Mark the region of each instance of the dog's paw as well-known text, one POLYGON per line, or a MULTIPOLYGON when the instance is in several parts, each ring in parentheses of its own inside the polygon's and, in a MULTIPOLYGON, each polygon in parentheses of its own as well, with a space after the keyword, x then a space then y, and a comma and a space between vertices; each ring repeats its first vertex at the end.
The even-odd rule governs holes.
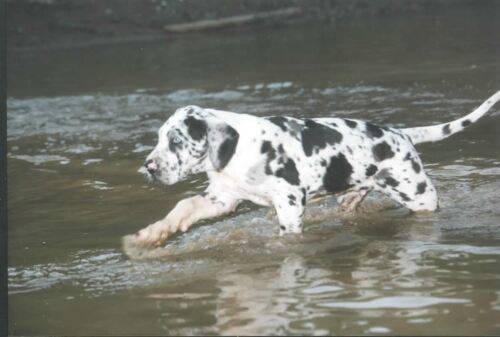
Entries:
POLYGON ((150 244, 149 242, 145 242, 137 239, 136 233, 131 235, 127 235, 122 238, 122 249, 125 255, 134 260, 154 258, 158 253, 162 249, 160 248, 155 249, 155 246, 150 244))

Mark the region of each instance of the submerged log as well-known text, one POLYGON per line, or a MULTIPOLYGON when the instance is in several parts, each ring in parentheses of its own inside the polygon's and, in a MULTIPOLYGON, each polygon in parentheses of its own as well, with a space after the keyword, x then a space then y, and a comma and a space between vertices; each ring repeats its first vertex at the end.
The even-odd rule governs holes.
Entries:
POLYGON ((298 7, 290 7, 284 9, 266 12, 244 15, 235 16, 211 20, 204 20, 179 24, 175 24, 164 26, 164 29, 169 32, 180 33, 203 30, 216 29, 237 25, 250 24, 271 19, 281 19, 301 15, 302 13, 302 8, 298 7))

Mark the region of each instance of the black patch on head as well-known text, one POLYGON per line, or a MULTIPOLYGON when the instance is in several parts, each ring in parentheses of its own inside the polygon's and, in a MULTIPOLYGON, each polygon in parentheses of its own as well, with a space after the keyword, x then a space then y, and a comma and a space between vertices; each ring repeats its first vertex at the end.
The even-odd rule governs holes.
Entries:
POLYGON ((333 145, 341 142, 342 138, 342 134, 334 129, 307 119, 301 133, 302 137, 302 144, 304 152, 307 156, 312 156, 314 151, 318 152, 322 149, 329 145, 333 145))
POLYGON ((357 126, 357 122, 352 120, 346 119, 344 119, 344 121, 348 127, 349 126, 351 128, 355 128, 357 126))
POLYGON ((451 133, 450 126, 449 124, 446 124, 442 129, 443 134, 446 135, 450 134, 451 133))
POLYGON ((421 194, 425 193, 425 191, 427 187, 427 183, 426 182, 422 182, 417 185, 417 189, 416 194, 421 194))
POLYGON ((368 136, 372 138, 378 138, 382 137, 384 133, 382 129, 378 126, 368 122, 366 124, 366 131, 368 136))
POLYGON ((233 128, 228 125, 226 125, 223 131, 226 137, 219 147, 217 153, 219 164, 218 170, 222 170, 226 166, 234 154, 236 147, 238 142, 239 136, 238 132, 233 128))
POLYGON ((367 177, 373 176, 377 171, 378 170, 377 166, 376 166, 372 164, 367 168, 365 173, 367 177))
POLYGON ((393 157, 394 156, 394 152, 392 151, 391 146, 384 141, 384 142, 380 143, 376 145, 372 148, 372 151, 376 160, 378 161, 382 161, 393 157))
POLYGON ((282 178, 292 185, 298 185, 300 184, 299 175, 294 161, 288 158, 283 167, 282 167, 275 172, 275 175, 282 178))
POLYGON ((339 154, 330 158, 330 162, 327 168, 325 175, 323 179, 323 184, 326 190, 330 192, 335 193, 340 192, 346 190, 353 186, 348 182, 350 182, 350 178, 353 171, 352 165, 350 164, 342 153, 339 154))
POLYGON ((385 183, 390 186, 395 187, 397 187, 399 184, 399 182, 392 177, 390 176, 389 176, 385 178, 385 183))
POLYGON ((193 140, 198 141, 200 140, 206 135, 207 131, 207 125, 205 121, 190 116, 185 119, 184 123, 187 125, 188 129, 188 133, 193 140))
POLYGON ((402 200, 407 202, 411 200, 408 196, 408 195, 403 192, 400 192, 399 194, 402 199, 402 200))
POLYGON ((278 126, 284 131, 288 131, 288 129, 285 123, 289 120, 288 119, 284 117, 280 116, 275 116, 271 117, 267 117, 268 120, 278 126))
POLYGON ((471 121, 469 120, 465 120, 462 122, 462 126, 465 127, 466 127, 471 124, 471 121))

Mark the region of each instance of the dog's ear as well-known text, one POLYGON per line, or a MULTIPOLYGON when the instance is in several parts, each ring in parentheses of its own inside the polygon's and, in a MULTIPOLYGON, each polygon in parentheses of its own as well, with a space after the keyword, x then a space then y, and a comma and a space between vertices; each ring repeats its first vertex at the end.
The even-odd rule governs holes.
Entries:
POLYGON ((204 120, 196 118, 192 116, 188 116, 184 121, 188 129, 188 134, 190 135, 193 140, 198 141, 202 140, 207 134, 207 124, 204 120))
POLYGON ((209 158, 215 170, 220 171, 225 168, 225 167, 234 155, 238 142, 239 136, 238 132, 233 128, 224 122, 217 122, 219 123, 209 124, 208 141, 208 150, 209 158))

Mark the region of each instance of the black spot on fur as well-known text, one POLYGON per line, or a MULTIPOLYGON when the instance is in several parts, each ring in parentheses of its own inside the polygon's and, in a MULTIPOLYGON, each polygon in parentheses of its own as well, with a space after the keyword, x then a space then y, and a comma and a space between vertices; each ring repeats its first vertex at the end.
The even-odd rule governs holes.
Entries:
POLYGON ((416 161, 412 159, 411 161, 413 170, 417 173, 419 173, 421 171, 421 167, 416 161))
POLYGON ((341 152, 339 154, 330 158, 330 162, 323 179, 323 184, 326 190, 330 192, 335 193, 340 192, 346 190, 353 186, 349 183, 350 179, 353 170, 352 166, 341 152))
POLYGON ((372 138, 378 138, 382 137, 384 133, 382 129, 376 125, 368 122, 366 124, 366 131, 368 136, 372 138))
POLYGON ((399 182, 392 177, 390 176, 385 178, 385 182, 386 184, 391 186, 393 187, 397 187, 399 184, 399 182))
POLYGON ((266 154, 267 154, 266 164, 265 168, 265 172, 268 176, 272 174, 272 172, 270 168, 270 162, 276 158, 276 152, 274 148, 272 146, 271 142, 267 141, 263 141, 261 148, 261 153, 266 154))
POLYGON ((324 148, 328 145, 333 145, 341 142, 342 138, 342 134, 334 129, 307 119, 301 133, 302 137, 302 144, 304 152, 307 156, 311 156, 314 151, 318 151, 324 148))
POLYGON ((326 167, 327 163, 326 160, 322 159, 321 158, 320 164, 322 167, 326 167))
POLYGON ((200 140, 206 135, 207 131, 207 125, 205 121, 190 116, 185 119, 184 123, 186 124, 188 128, 188 132, 190 136, 193 140, 198 141, 200 140))
POLYGON ((404 158, 405 162, 406 160, 410 160, 411 158, 411 154, 409 151, 404 158))
POLYGON ((425 193, 425 191, 427 187, 427 183, 426 182, 422 182, 417 185, 417 189, 416 194, 421 194, 425 193))
POLYGON ((465 127, 466 127, 471 124, 471 121, 469 120, 465 120, 462 122, 462 126, 465 127))
POLYGON ((377 166, 376 166, 372 164, 367 168, 365 173, 367 177, 373 176, 377 171, 378 170, 377 166))
POLYGON ((226 125, 223 131, 225 138, 219 147, 217 152, 218 158, 218 169, 221 170, 226 166, 234 154, 236 147, 238 142, 239 136, 238 132, 233 128, 228 125, 226 125))
POLYGON ((378 161, 382 161, 393 157, 394 153, 391 148, 389 144, 388 145, 385 141, 376 145, 372 148, 372 151, 376 160, 378 161))
POLYGON ((408 195, 403 192, 400 192, 399 194, 403 201, 407 201, 407 202, 411 200, 408 196, 408 195))
POLYGON ((281 144, 278 147, 278 151, 282 154, 278 157, 276 149, 272 146, 271 142, 267 141, 263 141, 260 152, 267 155, 265 169, 265 173, 268 175, 274 175, 281 178, 285 179, 289 183, 293 185, 300 185, 299 173, 298 172, 294 160, 284 157, 284 150, 281 144), (284 165, 273 173, 270 166, 271 161, 276 160, 274 159, 278 158, 278 163, 284 165))
MULTIPOLYGON (((270 141, 263 141, 262 145, 261 146, 261 153, 267 153, 274 152, 274 148, 272 146, 270 141)), ((273 157, 274 160, 275 156, 275 154, 273 157)))
POLYGON ((280 229, 284 231, 286 230, 286 227, 284 225, 280 225, 280 229))
POLYGON ((444 135, 447 135, 451 133, 450 126, 451 125, 447 124, 443 127, 442 131, 444 135))
POLYGON ((274 116, 272 117, 267 117, 268 120, 278 126, 284 131, 288 131, 288 129, 285 123, 288 121, 287 118, 280 116, 274 116))
POLYGON ((357 122, 352 120, 346 119, 344 119, 344 121, 348 127, 349 126, 351 128, 355 128, 357 126, 357 122))
MULTIPOLYGON (((307 189, 303 188, 300 190, 302 191, 302 195, 301 202, 302 206, 305 206, 306 202, 306 190, 307 189)), ((309 190, 309 185, 308 188, 309 190)))
POLYGON ((275 175, 282 178, 292 185, 298 185, 300 184, 299 175, 294 161, 290 159, 288 159, 284 165, 285 166, 281 168, 276 171, 275 175))

